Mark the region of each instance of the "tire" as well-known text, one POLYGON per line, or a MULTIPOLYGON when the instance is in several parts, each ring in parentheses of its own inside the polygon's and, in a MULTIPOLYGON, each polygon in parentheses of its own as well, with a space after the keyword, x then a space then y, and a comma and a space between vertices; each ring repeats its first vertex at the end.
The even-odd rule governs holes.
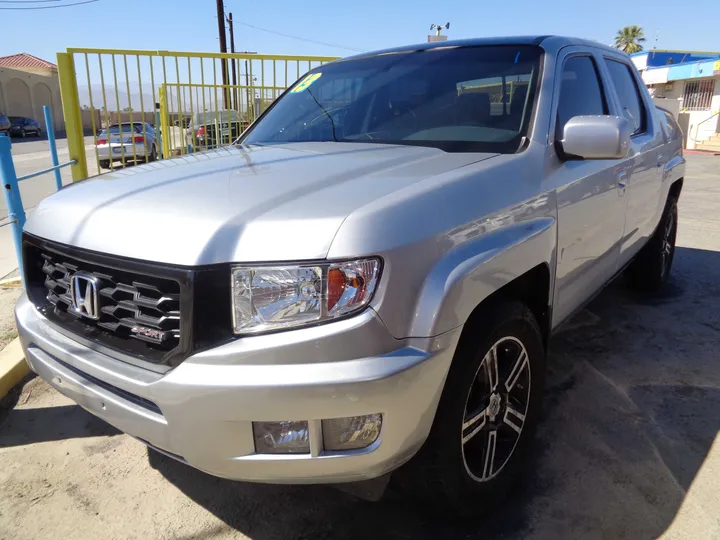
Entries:
POLYGON ((495 304, 465 330, 448 375, 428 439, 415 457, 396 473, 400 483, 397 487, 412 497, 417 497, 435 509, 465 517, 477 515, 492 508, 501 501, 522 477, 541 410, 545 373, 545 347, 539 326, 529 308, 520 302, 511 301, 495 304), (496 350, 495 361, 496 370, 488 369, 493 364, 491 352, 496 350), (495 391, 489 391, 493 380, 495 391))
POLYGON ((100 160, 99 163, 100 168, 107 169, 111 168, 110 167, 110 161, 108 160, 100 160))
POLYGON ((27 133, 25 129, 22 129, 20 134, 20 138, 25 138, 27 137, 27 133))
POLYGON ((674 257, 678 218, 677 199, 670 197, 667 202, 660 222, 654 233, 627 269, 626 273, 630 287, 637 290, 648 292, 657 292, 666 284, 669 278, 674 257))
POLYGON ((42 133, 41 129, 38 129, 36 132, 36 136, 39 137, 43 136, 42 135, 42 133))

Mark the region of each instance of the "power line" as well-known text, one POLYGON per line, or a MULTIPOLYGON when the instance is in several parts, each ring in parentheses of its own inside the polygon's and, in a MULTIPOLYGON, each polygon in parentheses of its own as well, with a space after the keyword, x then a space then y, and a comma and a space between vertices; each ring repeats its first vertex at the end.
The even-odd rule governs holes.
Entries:
POLYGON ((238 21, 234 21, 235 23, 251 28, 280 36, 298 40, 331 47, 353 51, 358 52, 367 52, 367 50, 360 49, 348 47, 343 46, 331 43, 314 40, 284 33, 256 26, 246 23, 238 21))
POLYGON ((60 0, 0 0, 0 3, 6 3, 25 4, 38 3, 53 2, 62 1, 60 0))
MULTIPOLYGON (((49 9, 62 8, 92 3, 100 0, 87 0, 85 1, 72 3, 60 5, 46 6, 24 7, 0 7, 0 10, 36 10, 49 9)), ((49 1, 51 0, 44 0, 49 1)))

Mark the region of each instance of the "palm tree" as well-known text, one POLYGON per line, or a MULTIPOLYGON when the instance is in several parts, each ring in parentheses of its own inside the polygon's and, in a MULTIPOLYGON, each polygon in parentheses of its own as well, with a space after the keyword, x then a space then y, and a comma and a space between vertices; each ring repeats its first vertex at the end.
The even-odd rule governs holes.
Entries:
POLYGON ((619 30, 615 39, 615 47, 629 54, 642 51, 643 47, 641 43, 645 41, 643 29, 638 26, 635 25, 631 26, 627 26, 619 30))

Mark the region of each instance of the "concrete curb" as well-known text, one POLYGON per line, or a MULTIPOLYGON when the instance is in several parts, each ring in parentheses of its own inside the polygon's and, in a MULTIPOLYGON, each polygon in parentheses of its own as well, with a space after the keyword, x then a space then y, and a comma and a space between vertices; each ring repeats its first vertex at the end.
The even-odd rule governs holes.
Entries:
POLYGON ((6 279, 0 280, 0 288, 13 288, 22 287, 22 280, 20 276, 8 278, 6 279))
POLYGON ((19 338, 16 338, 6 346, 0 353, 0 399, 4 396, 30 372, 26 361, 21 347, 19 338))

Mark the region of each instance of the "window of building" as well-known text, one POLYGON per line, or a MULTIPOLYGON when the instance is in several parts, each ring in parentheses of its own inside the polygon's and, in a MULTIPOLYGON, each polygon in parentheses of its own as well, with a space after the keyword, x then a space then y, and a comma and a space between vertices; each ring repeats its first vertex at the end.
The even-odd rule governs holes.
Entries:
POLYGON ((709 80, 691 81, 686 81, 684 87, 682 108, 686 110, 695 111, 709 110, 710 109, 715 87, 715 79, 707 79, 709 80))

